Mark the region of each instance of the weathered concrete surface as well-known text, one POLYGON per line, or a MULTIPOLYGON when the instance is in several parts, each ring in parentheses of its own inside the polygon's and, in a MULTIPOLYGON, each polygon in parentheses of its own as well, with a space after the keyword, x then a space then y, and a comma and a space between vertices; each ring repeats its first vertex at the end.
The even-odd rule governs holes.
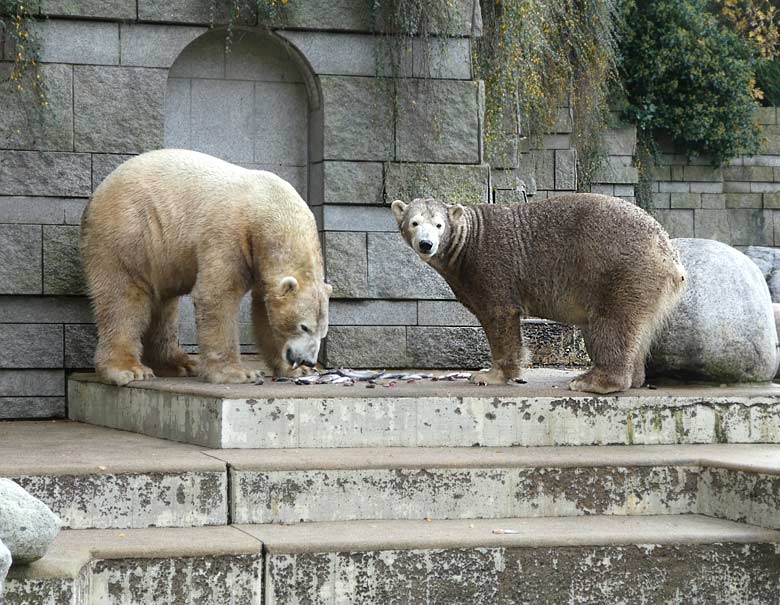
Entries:
POLYGON ((375 448, 316 450, 214 450, 208 453, 227 462, 231 470, 231 517, 234 523, 277 523, 338 521, 358 519, 447 519, 572 516, 598 514, 629 515, 702 513, 770 528, 780 528, 780 445, 689 445, 683 446, 592 446, 545 448, 375 448))
POLYGON ((15 482, 5 478, 0 478, 0 539, 8 548, 15 564, 27 564, 43 557, 51 543, 60 531, 61 521, 45 504, 27 492, 15 482))
POLYGON ((574 393, 566 389, 574 371, 539 369, 528 371, 526 385, 479 387, 467 383, 423 382, 369 390, 361 383, 351 388, 331 385, 298 386, 287 383, 237 386, 211 385, 189 379, 164 379, 137 383, 125 388, 103 385, 86 375, 78 375, 68 383, 71 419, 214 448, 367 447, 402 446, 523 446, 704 443, 780 443, 780 386, 772 384, 723 387, 692 385, 637 389, 606 397, 574 393))
POLYGON ((631 518, 594 516, 585 518, 410 522, 361 522, 287 526, 240 526, 263 541, 267 551, 266 600, 268 604, 332 603, 336 602, 425 604, 442 603, 504 604, 525 603, 616 603, 737 604, 774 602, 780 575, 779 533, 697 516, 631 518), (495 529, 513 529, 517 534, 494 534, 495 529))
POLYGON ((521 469, 509 468, 487 469, 404 469, 341 471, 283 471, 267 473, 234 472, 232 486, 232 519, 238 523, 292 523, 302 521, 336 521, 358 519, 463 519, 572 516, 594 514, 626 515, 645 514, 682 514, 696 511, 698 469, 688 467, 602 468, 574 468, 566 469, 541 467, 521 469))
POLYGON ((28 566, 13 568, 9 574, 5 604, 10 605, 41 603, 56 605, 92 605, 96 603, 151 603, 167 605, 194 603, 213 605, 228 603, 260 604, 262 600, 262 559, 260 542, 234 527, 207 528, 110 530, 65 530, 60 535, 45 558, 28 566))
POLYGON ((0 424, 0 476, 9 477, 47 505, 62 519, 64 527, 79 529, 104 528, 180 527, 227 524, 227 477, 225 464, 202 453, 195 447, 118 431, 64 421, 52 423, 18 422, 0 424))

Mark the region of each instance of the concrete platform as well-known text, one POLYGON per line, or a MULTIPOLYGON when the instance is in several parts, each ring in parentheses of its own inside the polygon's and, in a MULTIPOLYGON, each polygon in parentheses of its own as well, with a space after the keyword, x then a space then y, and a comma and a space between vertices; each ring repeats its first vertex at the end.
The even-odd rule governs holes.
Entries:
POLYGON ((47 422, 0 422, 0 476, 11 478, 48 505, 69 528, 109 528, 188 527, 208 525, 225 525, 228 521, 227 480, 226 464, 202 453, 198 447, 125 432, 66 421, 47 422))
POLYGON ((401 520, 701 513, 770 528, 780 528, 780 445, 730 444, 723 445, 523 447, 505 448, 331 448, 327 449, 211 450, 111 429, 64 421, 0 423, 0 476, 11 477, 49 505, 71 529, 222 525, 233 523, 280 523, 361 520, 401 520))
POLYGON ((363 522, 283 526, 240 526, 242 530, 264 542, 266 604, 397 603, 411 604, 466 603, 475 605, 525 603, 656 603, 688 605, 776 603, 780 572, 779 533, 693 515, 667 517, 602 517, 546 519, 507 519, 499 521, 363 522), (516 533, 494 533, 497 529, 516 533))
POLYGON ((229 464, 231 520, 235 523, 284 523, 334 521, 362 519, 460 519, 597 515, 647 515, 700 513, 770 528, 780 528, 780 445, 726 445, 541 447, 533 448, 381 448, 268 450, 212 450, 207 453, 229 464))
POLYGON ((8 575, 3 604, 8 605, 92 605, 112 603, 153 603, 157 605, 246 603, 260 605, 262 601, 262 544, 234 527, 202 528, 106 530, 66 530, 60 533, 44 558, 30 565, 12 567, 8 575))
POLYGON ((780 571, 780 533, 696 515, 616 517, 442 521, 351 522, 286 526, 239 526, 218 528, 62 531, 44 560, 10 570, 4 604, 89 605, 106 603, 203 604, 277 604, 392 603, 415 604, 464 603, 486 605, 497 603, 570 603, 612 603, 735 604, 776 602, 780 571))
POLYGON ((483 387, 461 382, 421 382, 368 390, 363 382, 351 387, 331 385, 297 386, 289 383, 256 385, 211 385, 191 379, 159 379, 118 387, 101 384, 92 375, 75 375, 69 382, 69 417, 75 420, 213 448, 290 448, 536 446, 624 444, 748 443, 780 443, 780 384, 726 386, 700 385, 670 385, 632 390, 609 397, 570 392, 566 386, 577 371, 537 369, 528 372, 526 385, 483 387))

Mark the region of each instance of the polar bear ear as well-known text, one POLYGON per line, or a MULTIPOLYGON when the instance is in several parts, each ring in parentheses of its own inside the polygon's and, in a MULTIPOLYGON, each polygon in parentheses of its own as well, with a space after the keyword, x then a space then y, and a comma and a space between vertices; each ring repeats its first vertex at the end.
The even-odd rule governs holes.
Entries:
POLYGON ((292 276, 285 276, 279 283, 279 291, 281 296, 285 296, 294 292, 299 288, 299 284, 296 278, 292 276))
POLYGON ((402 223, 405 212, 408 206, 406 203, 401 200, 396 200, 391 203, 391 209, 399 225, 402 223))
POLYGON ((464 207, 460 204, 455 204, 448 207, 448 215, 451 221, 451 222, 455 223, 459 222, 464 212, 464 207))

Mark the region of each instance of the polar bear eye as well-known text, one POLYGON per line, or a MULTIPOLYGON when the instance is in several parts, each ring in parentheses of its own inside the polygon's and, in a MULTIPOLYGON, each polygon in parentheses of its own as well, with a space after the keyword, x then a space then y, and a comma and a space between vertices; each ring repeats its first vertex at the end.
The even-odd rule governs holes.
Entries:
POLYGON ((440 224, 436 224, 437 229, 441 229, 442 228, 442 224, 438 223, 440 224))
POLYGON ((303 332, 308 334, 311 332, 310 329, 307 325, 301 323, 300 328, 303 332))
POLYGON ((415 227, 417 227, 418 226, 418 222, 414 221, 413 223, 412 221, 412 226, 415 227))

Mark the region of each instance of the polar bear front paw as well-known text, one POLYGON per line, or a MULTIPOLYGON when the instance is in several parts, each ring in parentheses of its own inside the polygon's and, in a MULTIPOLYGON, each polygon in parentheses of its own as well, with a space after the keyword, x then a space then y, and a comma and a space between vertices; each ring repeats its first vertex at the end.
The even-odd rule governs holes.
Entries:
POLYGON ((492 385, 504 385, 511 381, 509 381, 503 371, 496 369, 489 369, 491 370, 477 372, 473 373, 469 380, 470 382, 481 386, 492 385))
POLYGON ((133 381, 154 379, 155 375, 151 368, 141 364, 135 364, 128 366, 122 366, 108 365, 97 368, 98 376, 105 382, 119 386, 123 386, 133 381))
POLYGON ((256 381, 260 377, 260 373, 256 370, 252 370, 240 365, 227 365, 219 367, 209 367, 201 369, 201 377, 206 381, 212 383, 247 383, 256 381))

